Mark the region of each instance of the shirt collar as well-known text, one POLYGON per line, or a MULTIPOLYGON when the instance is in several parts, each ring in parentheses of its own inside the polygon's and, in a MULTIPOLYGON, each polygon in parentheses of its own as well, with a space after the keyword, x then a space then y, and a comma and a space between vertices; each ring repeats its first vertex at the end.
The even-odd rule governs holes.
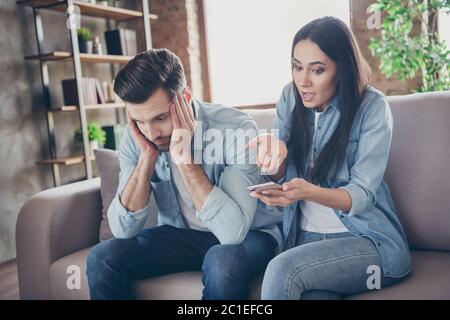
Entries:
MULTIPOLYGON (((324 109, 321 113, 322 114, 326 113, 327 110, 331 108, 336 110, 340 112, 341 111, 341 107, 339 103, 339 96, 340 95, 336 94, 335 95, 329 103, 328 102, 326 106, 324 109)), ((308 109, 315 113, 318 110, 315 108, 313 109, 308 109)))

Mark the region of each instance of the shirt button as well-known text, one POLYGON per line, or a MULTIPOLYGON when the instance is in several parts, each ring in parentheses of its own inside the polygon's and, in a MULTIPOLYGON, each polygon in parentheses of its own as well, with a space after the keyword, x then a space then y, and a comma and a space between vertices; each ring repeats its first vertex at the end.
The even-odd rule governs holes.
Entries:
POLYGON ((346 215, 342 214, 340 216, 342 219, 346 217, 344 216, 346 215))
POLYGON ((318 128, 319 130, 322 129, 322 126, 319 126, 318 128))
POLYGON ((317 152, 317 148, 314 148, 314 152, 317 152))
POLYGON ((166 162, 165 164, 167 169, 168 167, 169 169, 169 163, 166 162))

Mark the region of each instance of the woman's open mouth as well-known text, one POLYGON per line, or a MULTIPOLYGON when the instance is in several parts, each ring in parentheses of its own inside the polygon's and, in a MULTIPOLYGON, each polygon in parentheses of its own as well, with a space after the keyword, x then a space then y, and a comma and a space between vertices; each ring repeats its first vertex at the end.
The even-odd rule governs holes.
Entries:
POLYGON ((313 99, 315 95, 314 93, 304 92, 300 92, 302 99, 305 102, 311 102, 313 99))

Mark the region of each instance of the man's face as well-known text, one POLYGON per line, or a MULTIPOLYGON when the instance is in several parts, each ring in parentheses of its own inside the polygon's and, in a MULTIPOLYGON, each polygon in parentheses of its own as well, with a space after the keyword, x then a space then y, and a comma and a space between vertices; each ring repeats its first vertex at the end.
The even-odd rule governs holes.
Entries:
POLYGON ((140 104, 126 103, 126 108, 130 115, 131 120, 136 122, 137 126, 141 132, 148 140, 154 144, 159 151, 169 151, 171 135, 172 135, 173 127, 169 110, 169 107, 172 103, 167 94, 164 90, 159 89, 144 102, 140 104))

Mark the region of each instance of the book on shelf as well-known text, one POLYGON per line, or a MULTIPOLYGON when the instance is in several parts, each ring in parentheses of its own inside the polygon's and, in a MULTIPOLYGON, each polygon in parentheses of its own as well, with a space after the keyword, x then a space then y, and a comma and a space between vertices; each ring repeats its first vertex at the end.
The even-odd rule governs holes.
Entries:
POLYGON ((121 124, 118 124, 109 126, 104 126, 101 128, 105 131, 106 135, 106 141, 103 147, 107 149, 116 150, 118 150, 121 139, 125 125, 121 124))
POLYGON ((135 56, 137 53, 137 45, 136 34, 135 30, 127 29, 125 29, 125 33, 126 51, 126 55, 129 56, 135 56))
POLYGON ((98 102, 98 103, 103 104, 107 103, 103 92, 103 88, 102 88, 98 79, 95 79, 96 89, 96 94, 98 102))
POLYGON ((105 31, 104 36, 105 34, 106 45, 108 54, 113 55, 136 56, 137 52, 136 31, 131 29, 120 28, 113 30, 105 31))
MULTIPOLYGON (((85 105, 103 104, 107 102, 106 101, 101 87, 99 82, 97 78, 89 77, 83 77, 81 80, 83 99, 85 105)), ((62 82, 62 86, 64 102, 65 105, 72 105, 79 106, 79 104, 76 79, 63 79, 62 82)))

